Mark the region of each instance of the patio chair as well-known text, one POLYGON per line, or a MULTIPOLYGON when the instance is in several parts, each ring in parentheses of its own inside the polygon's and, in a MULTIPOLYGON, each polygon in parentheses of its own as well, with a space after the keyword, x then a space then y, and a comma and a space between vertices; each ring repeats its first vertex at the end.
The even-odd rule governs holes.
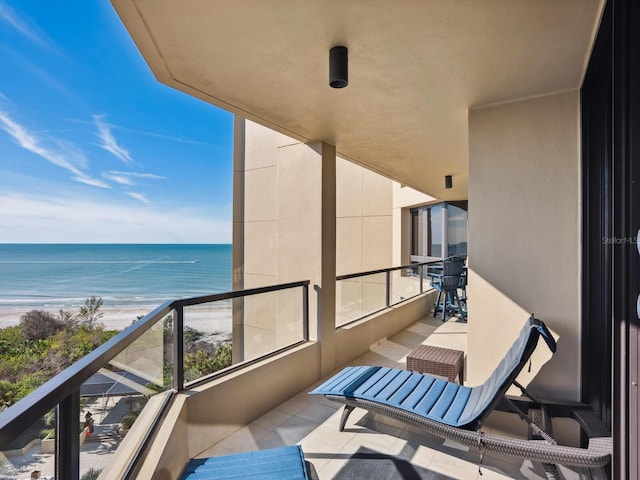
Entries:
POLYGON ((290 446, 202 459, 193 459, 187 464, 179 480, 204 480, 208 479, 223 480, 309 480, 318 480, 317 474, 311 463, 305 460, 301 447, 297 445, 290 446))
POLYGON ((458 311, 462 317, 466 322, 465 311, 461 298, 458 293, 459 288, 466 288, 466 274, 463 277, 465 258, 461 256, 451 256, 443 259, 442 269, 437 271, 429 272, 431 286, 439 292, 434 307, 434 317, 437 315, 438 311, 442 311, 442 321, 445 321, 446 314, 449 310, 458 311))
POLYGON ((545 324, 532 315, 527 321, 519 336, 506 355, 485 383, 475 387, 468 387, 424 374, 383 367, 359 366, 346 368, 309 393, 323 395, 328 399, 345 404, 339 428, 343 430, 350 413, 357 407, 387 416, 417 427, 431 434, 480 450, 482 459, 484 452, 496 452, 541 462, 545 467, 549 479, 558 478, 556 464, 589 468, 602 467, 610 461, 612 441, 610 432, 588 405, 578 403, 556 402, 543 402, 532 395, 515 379, 529 359, 536 347, 539 337, 543 338, 551 351, 555 352, 556 344, 545 324), (529 439, 521 439, 481 432, 484 420, 494 410, 513 411, 528 423, 529 439), (558 445, 552 436, 550 417, 571 417, 579 423, 589 438, 588 448, 582 448, 558 445), (519 388, 525 396, 511 397, 505 393, 512 384, 519 388))

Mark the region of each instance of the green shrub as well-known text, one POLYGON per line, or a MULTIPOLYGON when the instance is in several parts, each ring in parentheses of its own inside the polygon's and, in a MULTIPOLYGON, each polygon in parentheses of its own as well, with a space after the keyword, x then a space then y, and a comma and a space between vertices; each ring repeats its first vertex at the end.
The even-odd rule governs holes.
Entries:
POLYGON ((64 328, 64 323, 48 312, 41 310, 33 310, 20 317, 20 322, 19 326, 24 336, 28 340, 42 340, 54 335, 56 333, 64 328))
POLYGON ((122 428, 126 429, 130 429, 139 415, 141 411, 142 410, 135 410, 133 411, 128 413, 124 415, 121 421, 122 428))
POLYGON ((86 473, 82 475, 80 480, 97 480, 103 469, 100 469, 90 468, 86 473))

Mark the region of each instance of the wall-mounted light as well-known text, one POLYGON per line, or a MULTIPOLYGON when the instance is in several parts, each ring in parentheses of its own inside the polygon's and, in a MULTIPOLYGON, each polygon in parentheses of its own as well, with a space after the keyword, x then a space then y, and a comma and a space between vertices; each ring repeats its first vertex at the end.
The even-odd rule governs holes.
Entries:
POLYGON ((446 175, 445 178, 445 188, 447 189, 451 189, 452 187, 452 175, 446 175))
POLYGON ((330 49, 329 68, 329 85, 333 88, 345 88, 348 84, 348 51, 347 47, 341 46, 335 46, 330 49))

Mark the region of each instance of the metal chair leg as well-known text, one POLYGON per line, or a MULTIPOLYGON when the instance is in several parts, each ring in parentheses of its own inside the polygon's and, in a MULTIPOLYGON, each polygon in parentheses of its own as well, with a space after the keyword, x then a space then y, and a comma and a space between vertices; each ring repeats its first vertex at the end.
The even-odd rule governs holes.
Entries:
POLYGON ((444 293, 443 305, 442 310, 442 321, 443 323, 446 319, 446 314, 448 306, 450 302, 449 297, 449 293, 445 292, 444 293))
POLYGON ((460 314, 464 322, 465 321, 466 322, 465 312, 464 311, 462 303, 458 294, 456 290, 454 293, 455 299, 457 303, 460 314))
POLYGON ((347 420, 352 411, 356 408, 354 407, 346 404, 342 414, 339 427, 339 431, 342 432, 344 429, 347 420))

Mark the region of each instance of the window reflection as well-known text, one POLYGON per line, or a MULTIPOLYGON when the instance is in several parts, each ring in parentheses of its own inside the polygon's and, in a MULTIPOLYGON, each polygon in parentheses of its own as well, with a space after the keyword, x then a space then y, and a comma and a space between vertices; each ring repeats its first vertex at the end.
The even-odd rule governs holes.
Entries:
POLYGON ((447 256, 456 255, 467 255, 467 222, 468 218, 467 211, 467 202, 459 202, 464 205, 449 203, 447 205, 448 214, 447 217, 447 241, 448 249, 447 256))
POLYGON ((467 255, 467 218, 468 202, 463 200, 458 202, 448 202, 411 209, 411 262, 422 262, 437 258, 442 258, 452 255, 467 255))

